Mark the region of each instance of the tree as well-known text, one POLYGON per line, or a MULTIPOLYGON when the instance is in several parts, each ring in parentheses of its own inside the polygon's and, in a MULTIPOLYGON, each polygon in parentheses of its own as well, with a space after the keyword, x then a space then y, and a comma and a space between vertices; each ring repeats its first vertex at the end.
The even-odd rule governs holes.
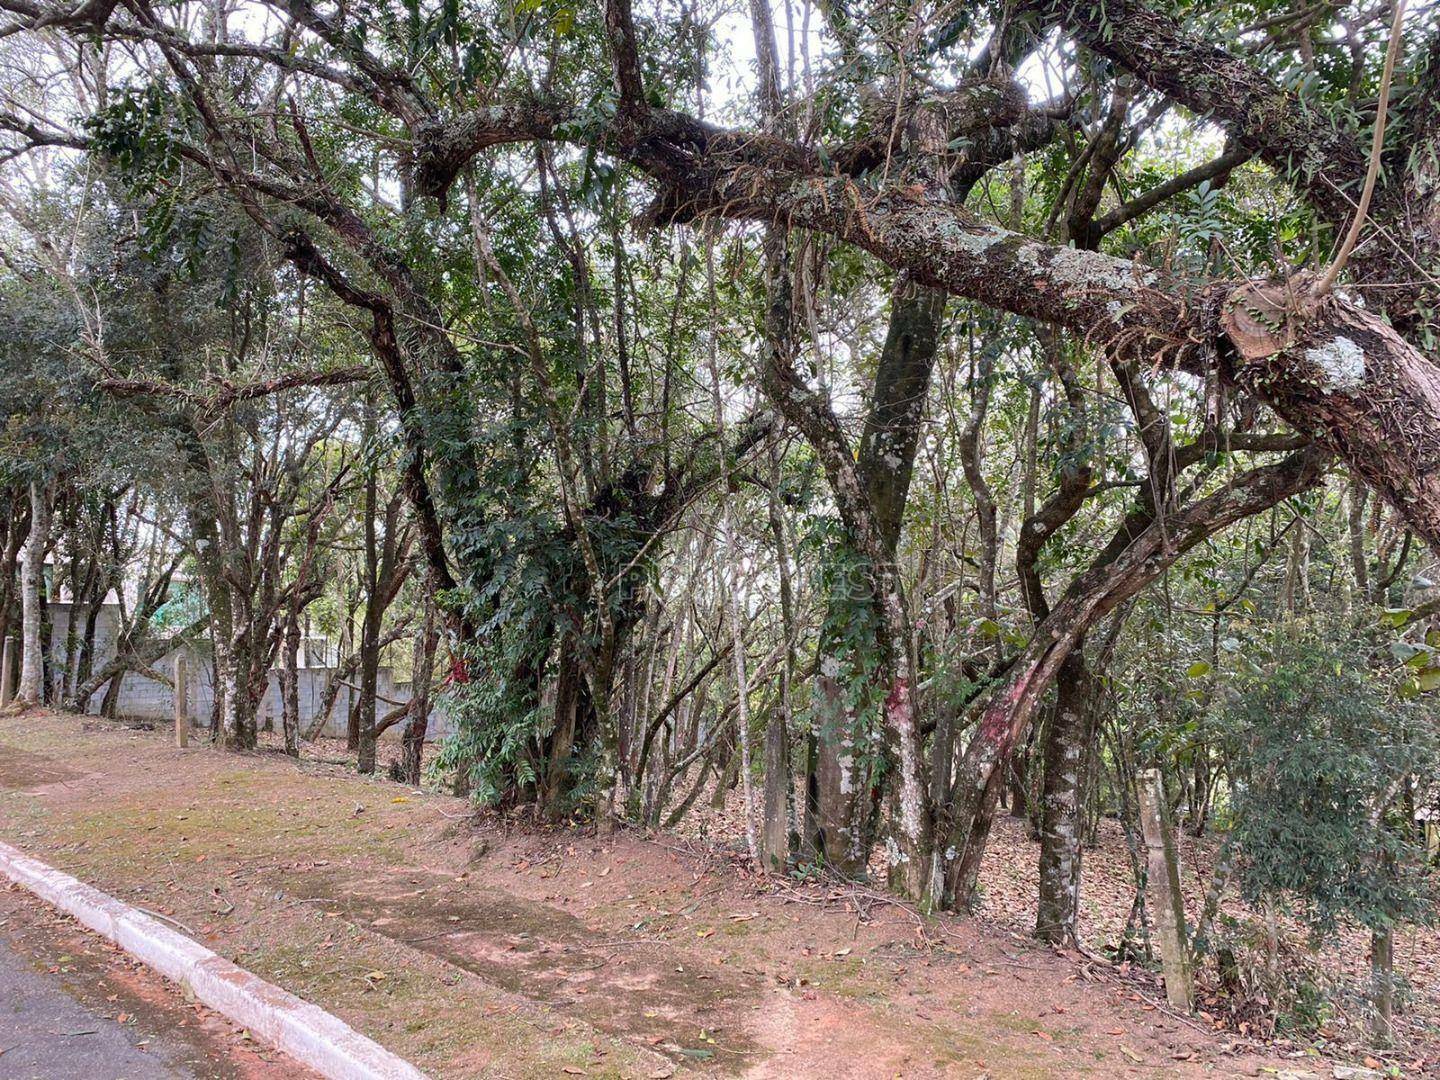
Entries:
MULTIPOLYGON (((1216 620, 1283 553, 1292 609, 1317 596, 1314 563, 1333 565, 1293 502, 1303 494, 1333 528, 1326 475, 1336 459, 1375 489, 1349 530, 1358 592, 1409 603, 1405 572, 1440 542, 1440 390, 1431 358, 1435 303, 1435 202, 1435 17, 1354 12, 1345 39, 1314 41, 1306 18, 1247 28, 1241 11, 1056 2, 951 10, 931 3, 824 5, 820 53, 782 55, 769 4, 751 5, 756 91, 725 98, 714 79, 724 46, 685 5, 447 8, 275 3, 263 28, 216 11, 208 28, 142 2, 84 12, 0 0, 25 41, 98 40, 144 61, 70 115, 12 89, 4 136, 17 159, 83 160, 103 175, 116 218, 140 222, 141 247, 197 274, 131 273, 105 301, 151 299, 106 345, 106 389, 155 411, 186 461, 183 530, 204 586, 235 741, 282 637, 296 655, 300 601, 314 592, 310 555, 333 461, 298 448, 343 443, 348 407, 364 396, 397 454, 369 478, 369 572, 362 574, 357 743, 376 728, 377 647, 396 569, 407 524, 442 628, 446 700, 461 728, 438 765, 480 801, 606 819, 617 807, 651 824, 685 813, 706 786, 764 791, 761 861, 779 867, 791 852, 858 876, 883 844, 893 886, 929 905, 970 899, 1006 777, 1042 792, 1043 936, 1076 937, 1082 830, 1106 772, 1095 733, 1121 720, 1114 683, 1138 678, 1128 611, 1154 611, 1147 589, 1211 567, 1216 620), (247 323, 169 316, 175 295, 202 295, 215 278, 247 323), (300 361, 275 375, 244 328, 265 323, 300 361), (162 334, 172 322, 227 363, 189 364, 162 334), (1279 519, 1260 558, 1221 536, 1279 519), (795 760, 804 760, 804 811, 788 819, 795 760), (1043 94, 1027 72, 1062 71, 1063 89, 1043 94)), ((1214 788, 1213 746, 1189 746, 1187 790, 1214 788)))
POLYGON ((1231 808, 1241 890, 1248 899, 1293 902, 1316 936, 1332 933, 1340 922, 1356 922, 1372 931, 1372 1035, 1381 1046, 1390 1044, 1394 995, 1393 936, 1397 925, 1435 920, 1437 888, 1422 842, 1398 799, 1408 784, 1434 776, 1440 765, 1440 740, 1429 715, 1399 694, 1402 684, 1390 669, 1395 659, 1378 652, 1374 638, 1349 638, 1347 626, 1303 621, 1281 629, 1264 647, 1263 661, 1237 679, 1219 720, 1236 763, 1231 808))

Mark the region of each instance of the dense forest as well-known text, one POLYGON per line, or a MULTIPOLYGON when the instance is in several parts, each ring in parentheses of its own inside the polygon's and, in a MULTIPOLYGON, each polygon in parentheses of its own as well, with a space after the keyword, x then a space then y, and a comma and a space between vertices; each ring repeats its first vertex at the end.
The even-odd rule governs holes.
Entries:
POLYGON ((1166 968, 1167 987, 1195 971, 1292 1019, 1310 1008, 1304 971, 1279 962, 1277 912, 1321 944, 1350 927, 1370 935, 1371 1038, 1386 1044, 1409 985, 1391 959, 1400 927, 1435 922, 1440 770, 1440 20, 1434 5, 1293 0, 785 0, 482 0, 473 4, 375 0, 0 0, 0 547, 0 638, 15 640, 20 701, 115 716, 125 680, 174 681, 159 661, 183 641, 208 658, 216 749, 306 748, 296 675, 312 639, 334 644, 333 693, 354 684, 348 740, 360 773, 384 771, 379 737, 400 735, 394 778, 448 789, 505 815, 588 828, 671 828, 730 800, 738 848, 768 873, 880 881, 924 912, 971 908, 997 819, 1013 814, 1038 842, 1037 937, 1076 947, 1087 852, 1102 822, 1121 823, 1136 900, 1116 956, 1157 957, 1167 941, 1147 858, 1149 817, 1220 845, 1207 893, 1166 968), (392 702, 378 689, 381 666, 408 671, 413 696, 392 702), (111 597, 120 610, 110 654, 97 645, 97 615, 111 597), (1220 914, 1231 895, 1255 914, 1248 924, 1220 914), (261 715, 272 671, 285 708, 261 715), (434 707, 455 730, 426 742, 434 707), (57 636, 48 610, 64 596, 70 615, 57 636))

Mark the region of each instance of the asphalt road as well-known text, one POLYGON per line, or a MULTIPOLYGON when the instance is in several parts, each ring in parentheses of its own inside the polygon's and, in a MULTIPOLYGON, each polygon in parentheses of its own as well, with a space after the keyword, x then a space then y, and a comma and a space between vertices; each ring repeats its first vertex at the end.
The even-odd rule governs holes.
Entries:
POLYGON ((255 1042, 217 1013, 186 1000, 179 989, 41 901, 0 879, 0 1080, 318 1080, 311 1071, 255 1042))
POLYGON ((63 976, 37 971, 30 959, 17 954, 8 942, 0 940, 0 1057, 0 1076, 8 1080, 166 1080, 198 1076, 181 1064, 167 1064, 164 1046, 146 1050, 136 1045, 143 1040, 153 1041, 160 1035, 126 1027, 80 1003, 63 987, 63 976))

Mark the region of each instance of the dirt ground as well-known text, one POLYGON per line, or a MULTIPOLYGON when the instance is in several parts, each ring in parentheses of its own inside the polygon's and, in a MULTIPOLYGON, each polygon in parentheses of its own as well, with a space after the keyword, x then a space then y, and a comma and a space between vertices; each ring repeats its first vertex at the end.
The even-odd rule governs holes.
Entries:
MULTIPOLYGON (((1336 944, 1311 953, 1303 925, 1282 915, 1277 919, 1287 951, 1306 964, 1324 984, 1335 1013, 1321 1028, 1320 1042, 1350 1043, 1355 1050, 1367 1040, 1363 998, 1368 991, 1369 933, 1358 927, 1340 931, 1336 944)), ((1397 1040, 1408 1048, 1411 1058, 1430 1056, 1440 1070, 1440 927, 1406 927, 1396 934, 1395 970, 1404 985, 1405 1008, 1395 1019, 1397 1040)), ((1097 843, 1085 850, 1080 929, 1083 940, 1096 951, 1115 945, 1122 935, 1135 889, 1120 823, 1102 819, 1097 843)), ((979 914, 997 925, 1024 932, 1033 927, 1038 879, 1038 846, 1029 840, 1023 819, 1000 818, 982 876, 983 891, 979 914)), ((1218 844, 1212 835, 1196 838, 1182 831, 1177 838, 1181 856, 1182 885, 1192 926, 1211 881, 1218 844)), ((1233 920, 1231 938, 1259 932, 1261 914, 1242 903, 1231 887, 1220 912, 1233 920)))
MULTIPOLYGON (((1167 1012, 1151 975, 1037 947, 1022 931, 986 919, 924 918, 881 893, 846 886, 798 884, 752 874, 730 855, 690 839, 570 830, 538 833, 472 814, 461 801, 354 775, 345 765, 290 761, 272 751, 240 756, 199 746, 176 750, 167 735, 33 711, 0 717, 0 837, 130 902, 160 913, 238 963, 325 1007, 437 1077, 668 1076, 706 1073, 774 1077, 1332 1076, 1332 1062, 1305 1048, 1262 1046, 1167 1012)), ((1396 1058, 1399 1074, 1420 1075, 1426 1062, 1396 1058)))

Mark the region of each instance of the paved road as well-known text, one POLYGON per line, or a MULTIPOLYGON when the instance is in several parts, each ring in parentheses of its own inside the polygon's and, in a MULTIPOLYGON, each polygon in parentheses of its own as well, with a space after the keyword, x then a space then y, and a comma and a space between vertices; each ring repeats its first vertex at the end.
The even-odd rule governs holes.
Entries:
POLYGON ((280 1054, 258 1045, 217 1013, 186 1001, 178 988, 29 894, 0 880, 0 1080, 317 1080, 315 1074, 280 1054))
POLYGON ((9 943, 0 938, 0 1055, 0 1076, 10 1080, 168 1080, 179 1077, 196 1077, 197 1072, 165 1062, 168 1053, 142 1050, 135 1045, 148 1034, 121 1025, 81 1003, 64 989, 62 976, 37 971, 29 958, 17 954, 9 943))

